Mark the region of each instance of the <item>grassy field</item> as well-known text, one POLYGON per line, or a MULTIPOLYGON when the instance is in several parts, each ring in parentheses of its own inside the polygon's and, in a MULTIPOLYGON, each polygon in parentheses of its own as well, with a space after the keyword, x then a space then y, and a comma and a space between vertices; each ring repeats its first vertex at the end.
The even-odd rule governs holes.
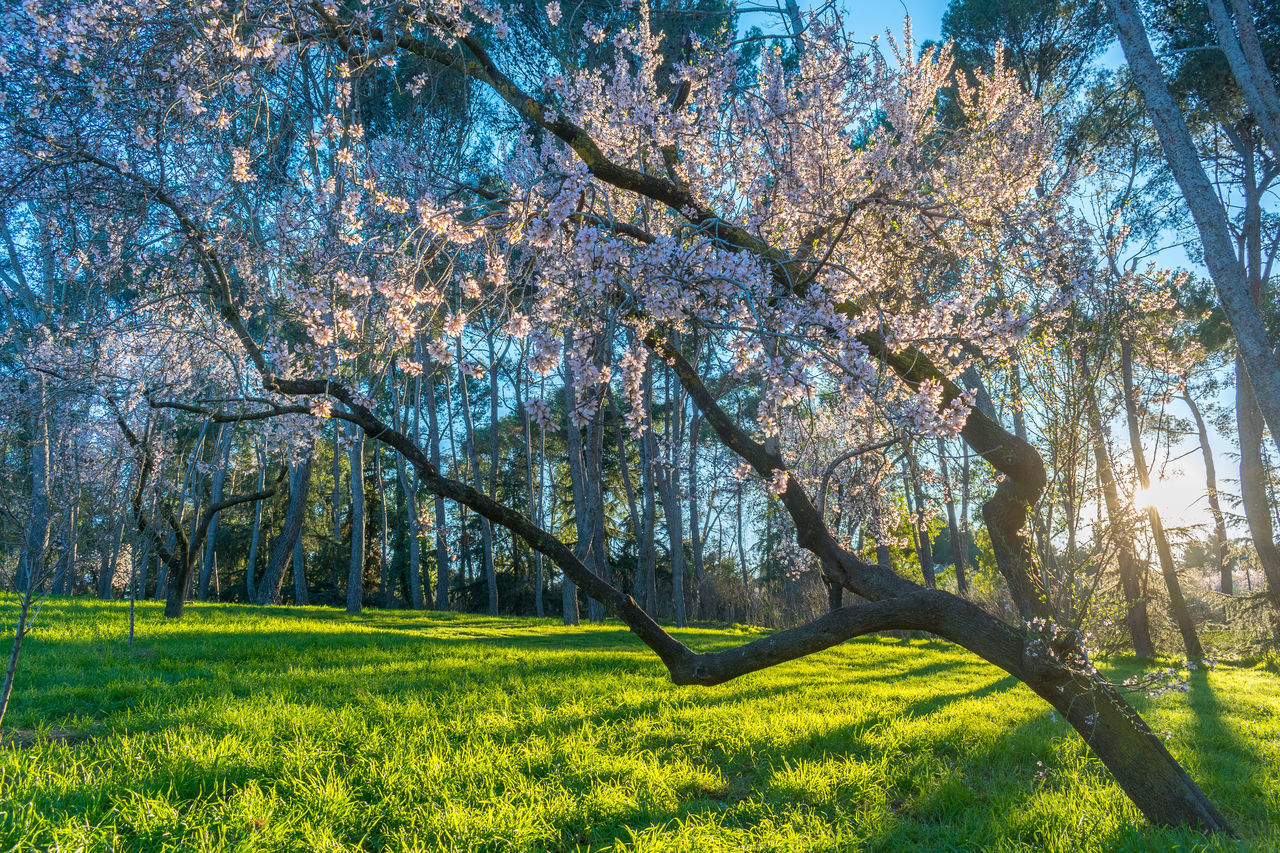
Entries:
MULTIPOLYGON (((119 603, 51 601, 26 646, 0 752, 0 848, 18 850, 472 850, 1067 851, 1280 850, 1280 678, 1259 668, 1225 666, 1192 679, 1191 692, 1138 702, 1151 723, 1246 836, 1243 844, 1147 828, 1077 737, 1015 680, 944 643, 869 638, 717 688, 672 687, 657 661, 616 624, 569 629, 537 620, 378 612, 355 618, 320 609, 190 606, 180 623, 166 623, 155 605, 141 606, 135 648, 125 646, 127 607, 119 603)), ((689 630, 683 639, 705 648, 743 641, 749 632, 689 630)), ((10 598, 0 614, 11 628, 14 606, 10 598)))

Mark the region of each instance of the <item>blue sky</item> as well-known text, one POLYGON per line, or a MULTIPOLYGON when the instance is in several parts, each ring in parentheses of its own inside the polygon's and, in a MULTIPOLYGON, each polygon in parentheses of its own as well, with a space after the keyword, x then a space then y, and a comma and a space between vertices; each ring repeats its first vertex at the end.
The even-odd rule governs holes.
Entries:
POLYGON ((917 42, 940 39, 941 21, 948 3, 943 0, 898 0, 846 0, 848 26, 858 36, 868 38, 872 35, 882 35, 886 29, 898 37, 902 33, 904 16, 910 15, 915 38, 917 42))

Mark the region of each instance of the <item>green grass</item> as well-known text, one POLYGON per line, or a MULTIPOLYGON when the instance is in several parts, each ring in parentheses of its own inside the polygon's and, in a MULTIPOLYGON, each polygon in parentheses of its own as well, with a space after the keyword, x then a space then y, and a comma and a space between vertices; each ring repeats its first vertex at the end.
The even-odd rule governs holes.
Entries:
MULTIPOLYGON (((1069 851, 1280 849, 1280 678, 1261 669, 1225 666, 1193 679, 1191 693, 1138 702, 1155 729, 1170 731, 1170 748, 1246 836, 1243 844, 1147 827, 1080 740, 1025 688, 975 657, 942 643, 869 638, 715 688, 673 687, 654 657, 616 624, 565 629, 549 621, 381 612, 353 618, 322 609, 190 606, 180 623, 164 622, 156 605, 141 605, 136 647, 125 647, 125 604, 56 600, 47 605, 26 648, 0 751, 0 848, 19 850, 524 850, 1069 851)), ((703 648, 742 642, 750 632, 688 630, 681 637, 703 648)), ((11 627, 15 604, 8 598, 0 614, 11 627)))

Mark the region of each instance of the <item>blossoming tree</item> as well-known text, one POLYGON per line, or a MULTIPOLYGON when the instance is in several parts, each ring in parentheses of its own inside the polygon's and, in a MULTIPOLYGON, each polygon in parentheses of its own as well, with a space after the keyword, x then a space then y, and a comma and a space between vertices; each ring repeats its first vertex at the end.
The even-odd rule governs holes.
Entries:
MULTIPOLYGON (((716 33, 654 30, 645 6, 531 10, 472 1, 413 4, 135 0, 125 3, 27 0, 5 20, 11 37, 0 57, 12 193, 66 206, 102 242, 82 249, 91 260, 85 273, 120 295, 104 312, 132 310, 140 295, 185 309, 191 322, 151 324, 154 336, 196 336, 224 361, 197 386, 165 384, 163 367, 137 371, 134 406, 119 410, 122 431, 135 437, 147 410, 176 409, 230 422, 338 418, 407 459, 431 494, 462 505, 529 544, 651 647, 679 684, 715 684, 883 629, 924 629, 961 645, 1025 682, 1076 729, 1150 821, 1230 831, 1221 815, 1112 685, 1096 672, 1076 633, 1051 624, 1023 527, 1046 482, 1038 453, 977 407, 960 377, 1005 356, 1035 324, 1052 323, 1091 264, 1053 159, 1053 129, 1003 68, 971 85, 954 75, 946 49, 917 52, 912 41, 862 51, 832 14, 793 18, 786 39, 738 41, 731 25, 716 33), (797 550, 794 561, 866 600, 732 650, 699 654, 669 634, 609 578, 598 541, 573 548, 474 481, 444 474, 431 448, 373 405, 378 387, 427 370, 485 375, 508 344, 525 354, 519 370, 537 376, 565 367, 571 434, 591 429, 617 390, 634 441, 653 438, 645 391, 655 370, 669 371, 718 440, 784 507, 797 550), (884 481, 862 460, 900 441, 962 438, 999 481, 982 512, 1019 621, 1011 625, 958 595, 914 583, 862 557, 831 513, 865 513, 874 537, 888 534, 873 521, 884 481), (463 108, 493 114, 455 139, 426 102, 446 84, 462 91, 463 108), (759 395, 747 417, 722 404, 744 386, 759 395)), ((548 427, 549 403, 534 397, 523 406, 534 423, 548 427)))

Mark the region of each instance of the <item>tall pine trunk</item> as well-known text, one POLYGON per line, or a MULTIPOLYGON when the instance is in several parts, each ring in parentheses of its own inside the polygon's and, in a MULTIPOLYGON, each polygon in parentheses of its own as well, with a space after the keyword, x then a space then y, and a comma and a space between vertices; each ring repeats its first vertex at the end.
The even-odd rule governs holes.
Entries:
POLYGON ((1216 469, 1206 423, 1198 406, 1190 395, 1190 389, 1184 386, 1183 397, 1195 421, 1206 474, 1207 498, 1214 524, 1215 553, 1220 575, 1220 591, 1225 595, 1233 595, 1233 583, 1234 561, 1230 554, 1224 515, 1221 508, 1216 479, 1216 469))
POLYGON ((1096 390, 1083 350, 1079 355, 1088 424, 1099 480, 1112 530, 1116 539, 1117 559, 1126 610, 1125 619, 1138 658, 1154 658, 1154 646, 1151 639, 1146 603, 1142 595, 1140 575, 1124 523, 1124 514, 1111 463, 1096 390))
POLYGON ((351 545, 347 576, 346 609, 347 613, 360 613, 363 608, 363 585, 364 579, 366 507, 365 502, 364 459, 364 431, 353 425, 350 431, 351 444, 348 449, 352 507, 351 514, 351 545))
MULTIPOLYGON (((1147 505, 1146 514, 1156 546, 1157 553, 1175 621, 1182 636, 1188 660, 1201 660, 1204 654, 1177 575, 1171 548, 1164 530, 1158 511, 1154 505, 1147 505)), ((1121 371, 1127 424, 1131 448, 1140 488, 1147 491, 1150 487, 1150 477, 1142 444, 1137 408, 1137 392, 1134 381, 1132 344, 1128 339, 1121 341, 1121 371)))

